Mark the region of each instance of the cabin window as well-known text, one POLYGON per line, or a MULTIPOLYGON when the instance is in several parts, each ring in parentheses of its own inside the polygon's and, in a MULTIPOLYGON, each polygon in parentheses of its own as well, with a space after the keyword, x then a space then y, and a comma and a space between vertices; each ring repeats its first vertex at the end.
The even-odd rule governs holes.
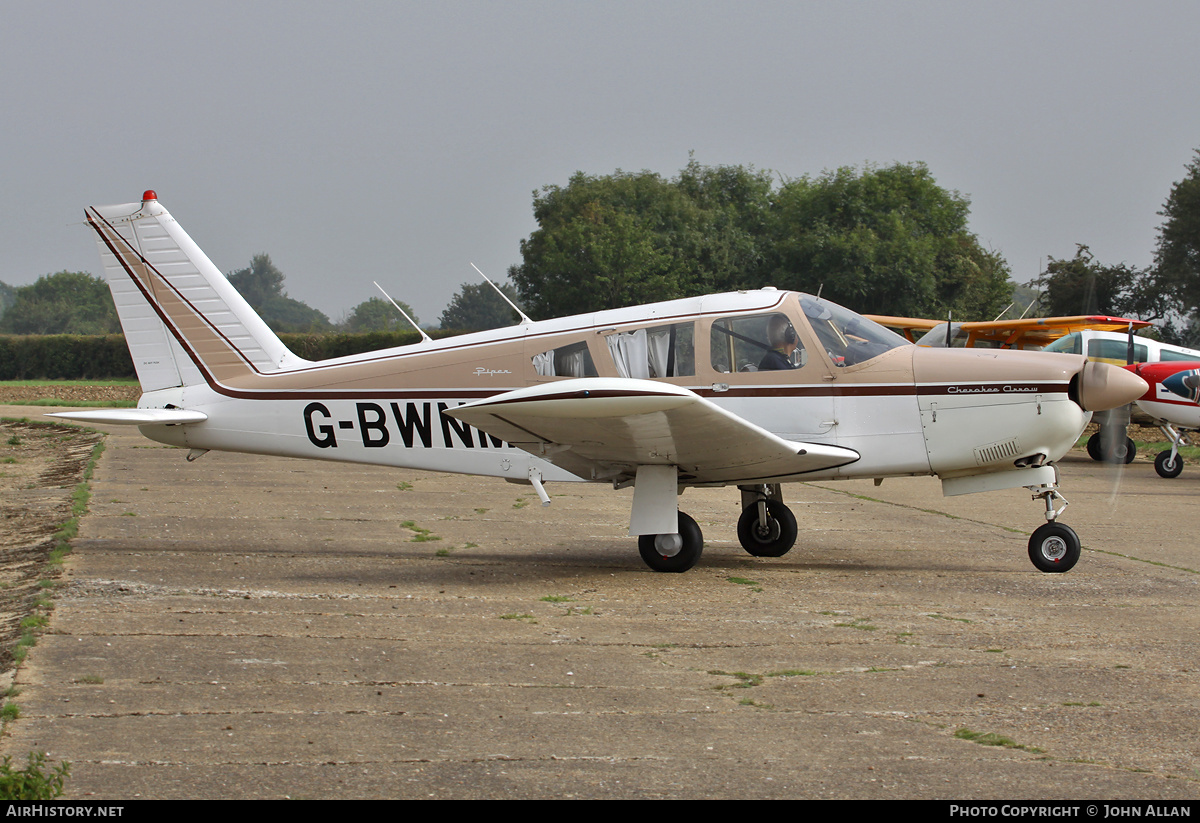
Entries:
POLYGON ((1166 349, 1162 349, 1159 356, 1161 361, 1191 361, 1200 359, 1195 353, 1178 352, 1166 349))
MULTIPOLYGON (((1088 340, 1087 350, 1089 358, 1095 358, 1125 363, 1128 355, 1128 340, 1098 339, 1088 340)), ((1147 362, 1147 347, 1143 344, 1134 344, 1134 362, 1147 362)))
POLYGON ((536 355, 531 358, 536 372, 539 376, 596 377, 597 372, 586 342, 579 342, 559 347, 536 355))
POLYGON ((790 319, 782 313, 770 314, 724 318, 714 322, 710 334, 711 365, 715 371, 724 373, 795 369, 807 363, 805 350, 790 319))
POLYGON ((624 378, 651 379, 695 375, 694 323, 681 323, 607 335, 606 341, 619 376, 624 378))
POLYGON ((1044 348, 1044 351, 1057 353, 1082 354, 1082 335, 1076 332, 1065 335, 1044 348))

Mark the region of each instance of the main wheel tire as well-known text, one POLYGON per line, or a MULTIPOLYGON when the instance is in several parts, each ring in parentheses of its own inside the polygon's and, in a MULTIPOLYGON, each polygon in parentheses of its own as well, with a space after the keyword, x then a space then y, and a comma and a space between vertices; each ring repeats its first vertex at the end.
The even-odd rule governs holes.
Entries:
POLYGON ((1096 432, 1088 438, 1086 445, 1086 450, 1089 456, 1095 461, 1100 462, 1103 458, 1101 450, 1100 432, 1096 432))
POLYGON ((1125 443, 1124 452, 1116 455, 1117 459, 1113 462, 1122 462, 1126 464, 1133 462, 1137 452, 1136 445, 1132 439, 1127 437, 1125 443))
POLYGON ((682 573, 692 568, 700 558, 703 546, 702 532, 694 519, 685 513, 679 511, 678 518, 680 545, 677 551, 671 554, 662 553, 672 549, 672 539, 676 535, 641 535, 638 540, 639 551, 644 562, 654 571, 669 573, 682 573))
POLYGON ((1177 453, 1173 461, 1170 451, 1165 451, 1158 454, 1155 460, 1155 468, 1157 473, 1162 477, 1167 479, 1178 477, 1182 471, 1183 466, 1182 459, 1177 453))
POLYGON ((759 522, 758 503, 752 503, 745 508, 738 521, 737 532, 740 543, 750 555, 758 557, 781 557, 791 550, 797 540, 798 528, 794 514, 780 501, 767 499, 766 503, 768 519, 764 525, 759 522))
POLYGON ((1030 560, 1040 571, 1048 573, 1061 573, 1070 570, 1077 562, 1081 553, 1081 546, 1078 536, 1071 527, 1055 522, 1043 524, 1034 532, 1029 541, 1028 552, 1030 560))

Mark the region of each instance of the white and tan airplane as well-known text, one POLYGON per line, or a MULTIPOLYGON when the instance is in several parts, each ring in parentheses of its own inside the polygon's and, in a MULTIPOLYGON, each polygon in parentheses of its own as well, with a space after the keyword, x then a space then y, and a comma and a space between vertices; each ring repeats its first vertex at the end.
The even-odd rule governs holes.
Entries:
POLYGON ((189 449, 189 461, 212 449, 493 476, 532 485, 547 506, 543 481, 589 481, 634 488, 630 524, 645 563, 658 572, 683 572, 699 561, 704 540, 694 520, 678 510, 678 495, 688 487, 733 485, 741 490, 740 542, 751 555, 777 557, 791 550, 797 536, 796 518, 783 502, 782 483, 808 480, 938 475, 946 496, 1026 486, 1045 505, 1045 520, 1029 541, 1029 557, 1042 572, 1066 572, 1080 557, 1079 538, 1057 519, 1065 507, 1054 462, 1073 446, 1093 412, 1127 403, 1146 392, 1146 383, 1127 371, 1078 356, 991 350, 919 348, 877 324, 826 300, 770 288, 684 299, 539 322, 318 362, 301 360, 283 345, 149 191, 141 202, 87 209, 143 392, 137 409, 62 412, 58 416, 88 422, 136 424, 149 439, 189 449))

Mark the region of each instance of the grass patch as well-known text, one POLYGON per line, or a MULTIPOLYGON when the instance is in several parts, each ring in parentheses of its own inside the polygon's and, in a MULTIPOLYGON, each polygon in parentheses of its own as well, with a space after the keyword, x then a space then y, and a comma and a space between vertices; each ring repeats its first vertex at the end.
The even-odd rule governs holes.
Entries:
POLYGON ((712 675, 731 677, 736 678, 739 682, 726 686, 718 686, 717 689, 721 690, 733 688, 751 688, 760 685, 764 679, 762 675, 743 672, 728 672, 721 670, 711 670, 707 672, 712 675))
POLYGON ((92 674, 84 675, 72 681, 77 684, 96 685, 104 684, 104 678, 100 676, 92 674))
POLYGON ((418 526, 414 521, 403 521, 400 525, 404 528, 414 532, 414 537, 410 538, 409 542, 424 542, 441 541, 441 537, 432 533, 430 529, 418 526))
POLYGON ((47 769, 46 756, 43 752, 29 752, 27 766, 23 769, 12 769, 11 756, 5 756, 0 764, 0 800, 47 800, 59 797, 63 791, 65 780, 70 770, 70 763, 63 762, 53 769, 47 769))
POLYGON ((934 618, 969 624, 973 622, 971 619, 951 617, 940 613, 931 613, 926 616, 934 618))
POLYGON ((550 602, 554 603, 567 602, 573 602, 571 597, 556 595, 548 595, 539 599, 543 602, 550 602))
POLYGON ((1012 739, 993 733, 986 733, 973 731, 964 727, 960 727, 953 733, 955 738, 966 740, 983 745, 1022 750, 1034 753, 1043 753, 1041 749, 1016 743, 1012 739))
POLYGON ((412 484, 406 481, 401 481, 396 486, 398 490, 403 491, 407 491, 413 488, 412 484))
POLYGON ((136 408, 137 402, 132 400, 97 400, 85 401, 69 400, 53 397, 47 397, 28 400, 15 401, 15 405, 34 407, 100 408, 136 408))
POLYGON ((846 623, 834 623, 834 627, 840 627, 856 629, 866 631, 873 631, 877 630, 877 626, 869 623, 867 618, 855 618, 852 622, 846 623))

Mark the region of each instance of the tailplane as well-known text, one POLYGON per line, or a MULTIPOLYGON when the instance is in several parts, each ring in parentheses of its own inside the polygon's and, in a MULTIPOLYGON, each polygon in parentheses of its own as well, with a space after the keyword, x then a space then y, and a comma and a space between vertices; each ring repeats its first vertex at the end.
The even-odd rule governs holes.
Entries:
POLYGON ((161 204, 153 191, 146 191, 142 202, 90 208, 85 213, 97 236, 104 269, 143 392, 208 383, 219 373, 229 376, 237 372, 271 373, 308 363, 290 352, 161 204))

